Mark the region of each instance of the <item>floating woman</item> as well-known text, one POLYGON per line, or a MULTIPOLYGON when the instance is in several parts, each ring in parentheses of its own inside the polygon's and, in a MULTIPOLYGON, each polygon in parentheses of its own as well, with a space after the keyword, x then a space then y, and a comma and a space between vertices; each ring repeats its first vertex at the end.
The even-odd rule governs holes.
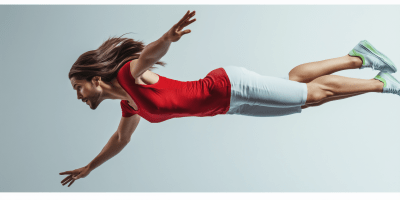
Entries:
POLYGON ((68 187, 77 179, 86 177, 91 171, 120 152, 128 143, 141 118, 153 123, 157 123, 174 118, 193 116, 203 117, 221 114, 235 114, 262 117, 282 116, 297 113, 308 107, 317 106, 333 100, 337 100, 371 92, 400 94, 400 82, 389 74, 398 71, 390 59, 376 49, 366 40, 360 41, 346 56, 321 61, 308 63, 297 66, 291 70, 286 78, 281 78, 261 75, 242 67, 234 66, 228 66, 215 69, 208 73, 205 78, 195 81, 179 81, 162 76, 151 71, 153 64, 166 65, 159 61, 167 52, 171 43, 176 42, 184 35, 190 33, 189 29, 181 30, 196 20, 191 18, 195 15, 195 11, 188 11, 181 20, 160 38, 144 47, 143 43, 127 38, 111 38, 106 41, 97 49, 82 54, 73 65, 69 73, 69 78, 73 88, 77 91, 77 98, 89 105, 94 111, 104 99, 119 99, 122 111, 122 117, 118 128, 98 156, 87 165, 81 168, 60 173, 68 176, 61 181, 62 185, 69 183, 68 187), (372 79, 364 79, 350 78, 331 74, 341 70, 370 68, 381 71, 372 79))

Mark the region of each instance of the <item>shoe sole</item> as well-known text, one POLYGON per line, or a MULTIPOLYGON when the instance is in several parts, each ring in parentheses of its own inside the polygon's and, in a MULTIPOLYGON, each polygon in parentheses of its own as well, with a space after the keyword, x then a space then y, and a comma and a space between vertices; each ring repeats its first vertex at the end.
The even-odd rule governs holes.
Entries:
POLYGON ((387 72, 390 73, 395 73, 397 70, 397 68, 395 67, 393 62, 386 56, 382 53, 380 52, 370 44, 367 40, 365 40, 361 41, 361 43, 357 44, 362 48, 368 51, 377 58, 389 66, 392 70, 392 72, 387 72))

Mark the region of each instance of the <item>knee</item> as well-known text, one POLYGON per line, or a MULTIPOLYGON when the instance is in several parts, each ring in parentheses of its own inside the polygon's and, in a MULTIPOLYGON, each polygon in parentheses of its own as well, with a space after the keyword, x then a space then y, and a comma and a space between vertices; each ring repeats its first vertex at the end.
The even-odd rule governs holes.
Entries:
POLYGON ((308 89, 307 95, 307 99, 306 103, 317 103, 324 99, 330 95, 328 91, 324 90, 322 86, 320 84, 314 83, 310 82, 312 83, 307 83, 307 91, 308 89))
POLYGON ((292 72, 294 71, 290 71, 289 74, 289 80, 300 82, 302 82, 300 81, 303 79, 296 74, 292 72))
POLYGON ((303 83, 307 83, 307 81, 305 77, 303 77, 297 73, 295 73, 292 71, 290 71, 289 74, 289 80, 290 80, 303 83))

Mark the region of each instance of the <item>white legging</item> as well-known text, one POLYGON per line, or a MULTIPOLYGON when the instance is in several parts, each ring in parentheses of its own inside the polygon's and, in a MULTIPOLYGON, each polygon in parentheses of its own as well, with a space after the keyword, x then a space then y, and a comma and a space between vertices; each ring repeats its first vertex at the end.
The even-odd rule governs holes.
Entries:
POLYGON ((243 67, 231 66, 222 67, 226 72, 230 80, 231 87, 230 110, 225 114, 237 114, 242 115, 263 117, 288 115, 296 113, 301 113, 301 106, 305 104, 307 99, 307 84, 294 81, 288 80, 288 75, 281 78, 261 75, 255 72, 249 70, 243 67))

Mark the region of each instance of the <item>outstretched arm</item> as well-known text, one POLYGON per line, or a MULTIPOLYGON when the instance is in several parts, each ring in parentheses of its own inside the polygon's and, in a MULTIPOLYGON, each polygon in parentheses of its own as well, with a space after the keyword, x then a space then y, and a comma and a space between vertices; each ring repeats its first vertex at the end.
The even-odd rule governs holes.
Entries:
POLYGON ((131 137, 133 133, 137 127, 141 117, 137 114, 134 115, 130 117, 122 117, 119 126, 117 130, 112 136, 101 152, 100 152, 98 156, 91 161, 88 165, 88 166, 90 170, 91 171, 99 166, 103 163, 111 158, 120 152, 130 141, 131 137))
POLYGON ((189 10, 182 19, 177 23, 167 32, 163 36, 157 40, 147 45, 143 50, 139 57, 138 62, 132 74, 135 79, 140 76, 163 57, 167 52, 171 43, 178 41, 182 35, 192 32, 188 29, 182 31, 182 29, 190 24, 197 19, 188 20, 195 15, 195 11, 189 13, 189 10))
POLYGON ((66 177, 61 181, 62 185, 65 185, 69 183, 68 187, 73 184, 76 180, 80 178, 84 178, 89 175, 91 171, 117 154, 127 145, 129 141, 125 140, 121 140, 119 135, 116 131, 111 137, 108 142, 96 158, 95 158, 87 165, 81 168, 70 171, 61 172, 60 175, 70 175, 66 177))
POLYGON ((122 117, 118 129, 111 137, 108 142, 99 154, 87 165, 81 168, 70 171, 61 172, 60 175, 69 175, 60 182, 65 186, 69 182, 68 188, 76 180, 80 178, 85 178, 93 170, 120 152, 121 152, 124 147, 129 143, 131 136, 138 125, 141 117, 137 114, 129 117, 122 117))
POLYGON ((130 142, 127 140, 121 140, 118 133, 116 131, 111 137, 108 142, 104 147, 102 150, 88 165, 89 170, 91 171, 93 170, 117 154, 122 151, 122 149, 130 142))

